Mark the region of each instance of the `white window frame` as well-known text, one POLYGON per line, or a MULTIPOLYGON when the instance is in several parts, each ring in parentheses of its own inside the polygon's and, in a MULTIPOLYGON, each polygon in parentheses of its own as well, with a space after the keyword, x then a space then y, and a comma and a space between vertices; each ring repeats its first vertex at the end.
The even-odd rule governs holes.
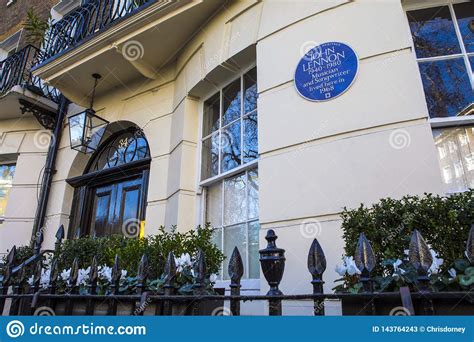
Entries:
POLYGON ((22 28, 2 41, 0 43, 0 61, 2 61, 6 59, 10 53, 11 52, 15 53, 17 49, 20 41, 23 30, 22 28))
MULTIPOLYGON (((9 166, 14 165, 15 167, 15 171, 16 173, 17 160, 15 160, 11 159, 11 160, 0 161, 0 166, 4 166, 8 165, 9 166)), ((5 216, 0 216, 0 224, 2 224, 5 220, 5 216)), ((12 182, 12 188, 13 186, 13 180, 12 182)), ((8 205, 8 200, 7 202, 7 207, 8 205)))
MULTIPOLYGON (((218 165, 219 171, 218 175, 202 180, 203 146, 203 142, 208 138, 212 136, 213 132, 205 136, 203 135, 204 123, 204 103, 218 92, 220 93, 220 105, 219 132, 221 132, 222 126, 222 93, 223 89, 240 78, 241 82, 241 89, 243 89, 243 76, 248 72, 257 66, 255 62, 249 65, 240 69, 239 73, 236 73, 222 82, 222 86, 216 86, 203 97, 199 104, 199 127, 198 138, 199 140, 197 158, 198 156, 197 164, 198 168, 197 177, 198 186, 197 193, 202 195, 199 201, 200 211, 200 220, 201 225, 206 224, 207 200, 207 188, 220 182, 224 192, 224 180, 240 173, 251 171, 253 169, 258 169, 258 163, 260 159, 260 155, 255 159, 245 164, 238 166, 231 170, 220 173, 220 161, 221 155, 219 150, 219 157, 218 165)), ((241 291, 260 291, 260 278, 256 279, 241 279, 241 291)), ((229 291, 230 280, 218 279, 215 284, 215 288, 224 288, 229 291)), ((241 130, 243 130, 243 118, 252 113, 257 113, 257 121, 259 116, 258 111, 258 105, 254 111, 247 113, 242 112, 239 120, 241 120, 241 130)), ((243 131, 241 131, 241 152, 243 156, 243 131)), ((243 92, 241 95, 241 108, 243 111, 243 102, 245 98, 243 92)), ((250 222, 258 221, 260 217, 245 221, 247 224, 250 222)), ((237 121, 237 119, 225 125, 227 126, 237 121)), ((257 93, 258 91, 258 77, 257 79, 257 93)), ((248 265, 245 265, 246 269, 248 270, 248 265)), ((224 198, 222 192, 222 202, 224 198)))
MULTIPOLYGON (((251 223, 259 222, 259 217, 249 219, 248 216, 245 220, 226 225, 224 223, 224 207, 225 185, 225 180, 234 177, 232 176, 229 177, 225 177, 213 183, 212 185, 216 185, 220 184, 221 188, 221 213, 220 213, 222 224, 218 228, 222 230, 221 237, 221 246, 224 247, 224 231, 226 227, 230 227, 240 225, 246 225, 246 239, 248 242, 248 230, 251 223)), ((248 253, 247 250, 247 257, 245 261, 244 268, 244 272, 249 272, 250 268, 248 253)), ((259 170, 255 167, 253 168, 249 168, 242 172, 245 175, 246 183, 248 179, 248 173, 254 170, 259 170)), ((259 278, 242 278, 242 282, 250 283, 253 281, 259 281, 259 278)), ((230 285, 230 280, 223 279, 223 273, 218 280, 222 284, 230 285)), ((203 198, 206 208, 207 204, 207 188, 206 186, 205 197, 203 198)), ((247 185, 246 190, 246 199, 248 199, 249 193, 249 188, 247 185)), ((228 270, 223 269, 224 273, 228 270)))
MULTIPOLYGON (((432 0, 428 1, 424 0, 413 0, 411 1, 405 1, 403 5, 411 47, 412 53, 418 65, 421 62, 425 62, 445 60, 463 57, 467 72, 472 87, 474 90, 474 72, 469 61, 469 57, 474 57, 474 52, 467 53, 459 27, 453 5, 461 3, 470 2, 470 0, 432 0), (410 11, 431 8, 441 6, 448 6, 455 30, 456 36, 460 45, 461 53, 451 55, 422 58, 417 58, 413 37, 409 25, 408 17, 405 13, 410 11)), ((468 116, 465 116, 438 118, 432 118, 428 115, 428 120, 432 128, 440 128, 474 124, 474 115, 468 116)))

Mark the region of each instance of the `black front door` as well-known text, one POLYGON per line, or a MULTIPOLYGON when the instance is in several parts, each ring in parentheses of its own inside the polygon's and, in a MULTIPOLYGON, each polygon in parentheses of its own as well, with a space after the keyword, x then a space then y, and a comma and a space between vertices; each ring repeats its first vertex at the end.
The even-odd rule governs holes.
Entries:
POLYGON ((94 154, 88 164, 83 175, 68 179, 68 183, 75 188, 68 237, 89 236, 105 236, 113 234, 118 234, 133 237, 138 235, 141 221, 145 220, 145 215, 148 181, 151 158, 148 143, 145 138, 142 131, 137 128, 130 128, 113 134, 106 140, 94 154))
POLYGON ((142 216, 143 207, 143 177, 140 176, 114 183, 98 186, 90 189, 93 200, 91 211, 90 234, 94 236, 103 236, 115 234, 134 235, 138 234, 138 226, 142 216))

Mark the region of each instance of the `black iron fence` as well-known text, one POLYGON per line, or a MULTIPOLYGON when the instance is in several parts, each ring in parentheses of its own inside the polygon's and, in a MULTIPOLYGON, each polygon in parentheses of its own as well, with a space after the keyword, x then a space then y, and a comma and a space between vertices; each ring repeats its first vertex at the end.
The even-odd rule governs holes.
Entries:
MULTIPOLYGON (((240 252, 236 246, 229 261, 228 271, 230 279, 230 295, 205 293, 205 285, 208 281, 204 253, 198 251, 194 268, 196 280, 193 295, 178 295, 175 284, 177 271, 174 254, 170 253, 166 259, 163 290, 160 294, 147 288, 148 270, 148 257, 143 255, 139 264, 134 294, 120 294, 120 280, 122 272, 118 255, 112 270, 110 288, 107 294, 98 294, 98 265, 96 257, 92 258, 89 272, 86 292, 79 293, 78 278, 79 267, 77 258, 73 261, 68 278, 66 293, 57 293, 59 272, 57 256, 64 237, 64 229, 61 225, 56 235, 55 250, 39 250, 43 238, 42 234, 38 235, 33 256, 19 265, 14 265, 16 249, 12 248, 7 259, 0 288, 0 310, 7 311, 9 315, 55 314, 64 315, 145 315, 203 315, 218 314, 241 315, 241 302, 252 301, 268 301, 268 315, 282 315, 282 301, 312 301, 315 315, 325 315, 325 301, 335 299, 342 301, 344 314, 377 315, 389 313, 380 310, 380 302, 387 302, 394 306, 400 305, 404 314, 421 314, 425 315, 442 314, 437 308, 438 302, 444 303, 448 302, 454 307, 464 306, 463 314, 474 314, 473 286, 470 291, 456 292, 433 292, 429 286, 428 271, 433 261, 429 250, 420 233, 416 230, 412 236, 409 248, 409 262, 418 271, 416 292, 412 292, 405 286, 398 292, 373 292, 373 273, 376 261, 371 245, 364 235, 360 235, 355 254, 355 262, 361 273, 359 278, 363 285, 363 291, 357 294, 345 293, 323 293, 323 274, 326 269, 326 260, 322 247, 315 238, 309 249, 307 264, 313 290, 310 294, 285 295, 279 288, 285 270, 285 250, 276 246, 277 235, 270 229, 266 235, 267 247, 259 251, 262 272, 269 286, 269 291, 264 295, 242 295, 240 291, 244 268, 240 252), (48 253, 53 255, 46 289, 39 285, 43 269, 43 256, 48 253), (26 285, 26 273, 28 269, 33 270, 33 280, 31 285, 26 285), (344 313, 344 303, 356 304, 355 310, 348 309, 344 313)), ((470 230, 465 254, 470 264, 474 265, 474 228, 470 230)), ((450 314, 459 314, 459 312, 450 307, 450 314)))
POLYGON ((137 11, 144 5, 158 0, 83 0, 81 6, 67 14, 60 20, 52 25, 46 34, 46 38, 43 50, 43 60, 47 59, 72 47, 76 46, 89 37, 108 27, 116 21, 137 11))
POLYGON ((60 94, 58 90, 45 84, 41 79, 32 75, 31 68, 39 61, 41 54, 37 48, 31 45, 27 45, 22 49, 0 62, 0 96, 11 90, 14 86, 19 85, 23 86, 34 93, 48 98, 58 104, 60 94))

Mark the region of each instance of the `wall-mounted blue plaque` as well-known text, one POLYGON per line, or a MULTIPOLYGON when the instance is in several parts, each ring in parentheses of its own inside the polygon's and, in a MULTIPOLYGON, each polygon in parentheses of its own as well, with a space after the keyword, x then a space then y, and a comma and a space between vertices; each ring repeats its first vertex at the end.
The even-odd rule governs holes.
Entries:
POLYGON ((323 101, 330 100, 346 92, 355 80, 358 70, 358 58, 353 49, 344 43, 336 42, 327 42, 313 48, 304 55, 296 68, 294 80, 297 91, 303 97, 312 101, 323 101))

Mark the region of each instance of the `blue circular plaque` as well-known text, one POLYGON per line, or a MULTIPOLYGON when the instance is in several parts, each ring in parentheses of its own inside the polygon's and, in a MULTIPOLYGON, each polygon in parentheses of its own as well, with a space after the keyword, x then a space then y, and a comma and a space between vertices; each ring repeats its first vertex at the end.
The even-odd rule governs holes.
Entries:
POLYGON ((346 92, 355 80, 358 70, 358 58, 354 50, 346 44, 338 42, 327 42, 313 48, 304 55, 296 68, 294 80, 297 91, 303 97, 312 101, 325 101, 330 100, 346 92))

